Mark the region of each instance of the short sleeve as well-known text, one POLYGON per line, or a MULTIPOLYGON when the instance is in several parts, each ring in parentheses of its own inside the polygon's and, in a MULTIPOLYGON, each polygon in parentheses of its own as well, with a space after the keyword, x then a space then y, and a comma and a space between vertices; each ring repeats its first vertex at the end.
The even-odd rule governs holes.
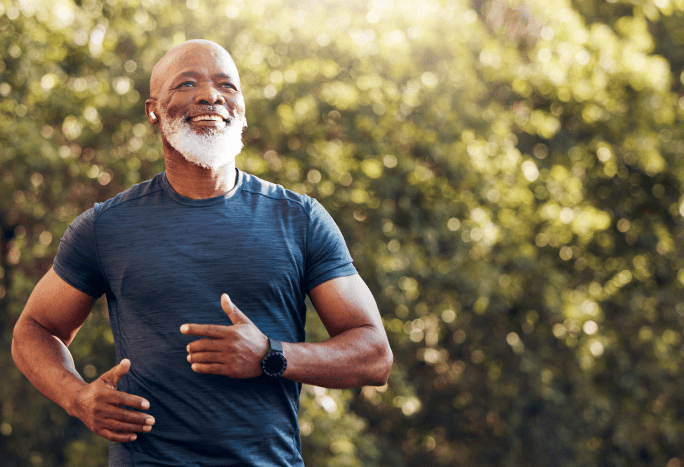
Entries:
POLYGON ((106 288, 105 281, 98 262, 94 224, 96 211, 92 208, 82 214, 70 224, 61 240, 53 267, 58 276, 75 288, 95 298, 99 298, 104 293, 106 288))
POLYGON ((342 235, 339 229, 330 215, 320 203, 312 199, 306 249, 306 287, 308 293, 317 286, 329 280, 339 277, 354 275, 357 271, 353 265, 353 261, 342 235))

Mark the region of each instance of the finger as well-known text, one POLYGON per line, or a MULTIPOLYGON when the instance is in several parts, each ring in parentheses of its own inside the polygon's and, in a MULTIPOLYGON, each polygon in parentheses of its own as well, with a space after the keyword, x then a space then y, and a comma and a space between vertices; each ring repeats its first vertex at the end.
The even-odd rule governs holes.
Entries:
MULTIPOLYGON (((150 415, 128 409, 117 407, 102 413, 103 418, 107 420, 115 421, 118 423, 125 423, 134 426, 141 428, 134 431, 142 431, 143 426, 151 426, 155 424, 155 419, 150 415)), ((125 431, 117 429, 114 431, 125 431)))
POLYGON ((148 432, 152 430, 152 425, 142 424, 128 423, 120 420, 112 419, 107 419, 103 424, 103 429, 107 429, 111 431, 128 434, 131 434, 137 432, 148 432))
POLYGON ((188 362, 193 363, 221 363, 221 354, 217 352, 199 352, 197 353, 192 353, 188 354, 187 358, 188 362))
POLYGON ((180 329, 183 334, 187 335, 191 335, 214 338, 221 338, 225 336, 227 330, 227 326, 208 324, 183 324, 180 329))
POLYGON ((193 363, 191 366, 192 370, 197 373, 214 374, 223 374, 224 369, 222 364, 214 363, 193 363))
POLYGON ((220 351, 220 341, 216 339, 200 339, 189 343, 186 347, 187 353, 192 353, 210 351, 220 351))
POLYGON ((132 395, 124 392, 118 391, 113 391, 108 395, 107 401, 111 404, 115 406, 121 406, 130 407, 138 409, 145 410, 149 409, 150 405, 149 401, 139 396, 132 395))
POLYGON ((96 434, 105 438, 111 441, 118 442, 128 442, 137 440, 137 435, 134 433, 121 433, 113 431, 107 429, 103 429, 96 432, 96 434))
POLYGON ((221 304, 222 308, 226 313, 233 324, 252 324, 252 321, 233 304, 228 294, 224 293, 221 297, 221 304))
POLYGON ((103 381, 113 389, 115 389, 117 384, 122 377, 129 371, 131 364, 130 360, 126 359, 122 359, 120 363, 113 367, 102 375, 101 375, 100 379, 103 381))

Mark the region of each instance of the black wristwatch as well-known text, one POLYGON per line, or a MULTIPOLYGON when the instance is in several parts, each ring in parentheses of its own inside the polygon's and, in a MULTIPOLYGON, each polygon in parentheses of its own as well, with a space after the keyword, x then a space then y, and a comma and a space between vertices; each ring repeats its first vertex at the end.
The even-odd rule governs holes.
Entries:
POLYGON ((268 338, 269 344, 269 349, 261 361, 261 366, 264 374, 273 377, 280 376, 285 370, 287 366, 287 361, 284 354, 282 344, 281 342, 268 338))

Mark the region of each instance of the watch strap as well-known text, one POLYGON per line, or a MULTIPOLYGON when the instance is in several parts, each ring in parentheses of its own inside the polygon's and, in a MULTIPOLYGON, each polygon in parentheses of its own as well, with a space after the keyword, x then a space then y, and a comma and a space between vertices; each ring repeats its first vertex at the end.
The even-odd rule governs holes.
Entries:
POLYGON ((269 337, 268 339, 269 343, 270 351, 276 351, 283 352, 282 342, 272 339, 269 337))

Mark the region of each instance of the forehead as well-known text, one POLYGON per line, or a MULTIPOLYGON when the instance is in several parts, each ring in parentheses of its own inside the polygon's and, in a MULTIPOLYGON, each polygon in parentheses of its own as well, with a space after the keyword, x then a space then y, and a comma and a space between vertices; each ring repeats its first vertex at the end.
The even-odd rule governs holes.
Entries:
POLYGON ((237 69, 231 57, 227 52, 204 46, 187 47, 179 51, 171 56, 167 68, 167 75, 174 76, 187 72, 193 72, 200 73, 207 72, 210 74, 214 74, 218 72, 237 77, 237 69))
POLYGON ((153 71, 152 88, 157 84, 167 83, 181 77, 190 75, 209 76, 224 75, 239 83, 239 77, 237 69, 230 55, 223 49, 217 45, 200 43, 194 43, 178 47, 167 54, 157 65, 153 71))

